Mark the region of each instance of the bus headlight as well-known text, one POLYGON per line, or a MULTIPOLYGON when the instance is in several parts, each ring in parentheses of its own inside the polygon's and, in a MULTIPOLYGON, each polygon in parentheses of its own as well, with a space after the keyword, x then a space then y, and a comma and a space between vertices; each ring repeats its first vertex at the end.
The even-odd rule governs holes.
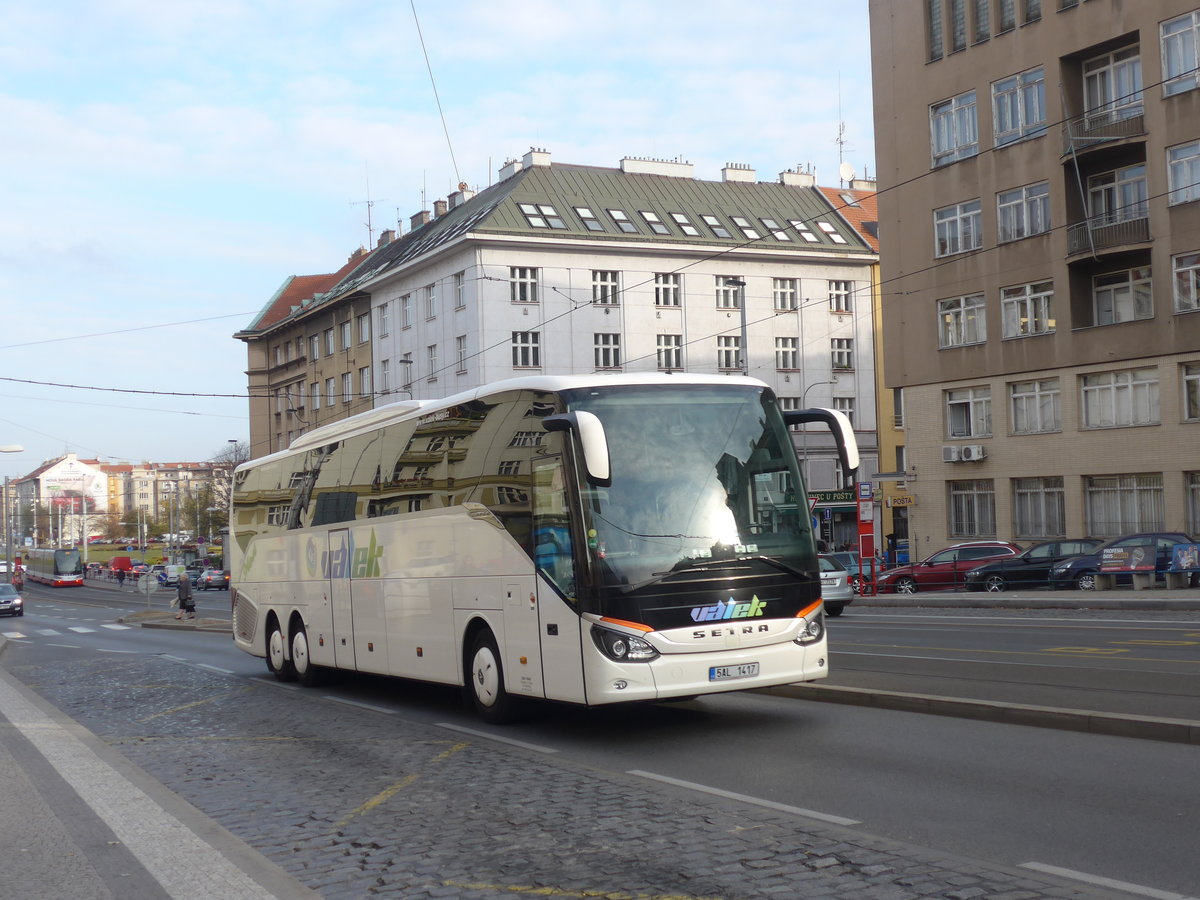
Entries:
POLYGON ((612 660, 620 662, 647 662, 659 657, 659 652, 650 644, 641 638, 594 626, 592 626, 592 636, 598 648, 612 660))
POLYGON ((812 619, 808 620, 804 628, 801 632, 794 640, 795 643, 803 645, 810 644, 819 641, 824 635, 825 628, 822 615, 816 615, 812 619))

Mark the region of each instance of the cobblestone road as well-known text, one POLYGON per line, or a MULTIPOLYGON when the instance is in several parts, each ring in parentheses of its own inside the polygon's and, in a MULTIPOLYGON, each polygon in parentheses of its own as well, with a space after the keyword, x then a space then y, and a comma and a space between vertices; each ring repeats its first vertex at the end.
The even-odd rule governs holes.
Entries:
POLYGON ((682 898, 841 898, 856 900, 1100 898, 1128 896, 1051 881, 1036 873, 998 868, 775 812, 572 764, 568 761, 321 699, 320 693, 242 681, 157 656, 9 666, 10 671, 163 783, 326 898, 631 898, 662 900, 682 898))

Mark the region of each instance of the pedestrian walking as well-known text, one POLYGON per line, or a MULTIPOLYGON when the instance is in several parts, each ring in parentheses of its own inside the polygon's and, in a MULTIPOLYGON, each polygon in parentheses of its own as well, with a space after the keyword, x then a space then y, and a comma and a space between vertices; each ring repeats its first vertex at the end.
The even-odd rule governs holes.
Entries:
POLYGON ((124 569, 118 569, 116 573, 116 578, 118 585, 118 589, 123 589, 126 574, 124 569))
POLYGON ((178 609, 175 619, 180 619, 185 616, 190 619, 195 619, 195 605, 190 579, 181 573, 177 581, 178 609))

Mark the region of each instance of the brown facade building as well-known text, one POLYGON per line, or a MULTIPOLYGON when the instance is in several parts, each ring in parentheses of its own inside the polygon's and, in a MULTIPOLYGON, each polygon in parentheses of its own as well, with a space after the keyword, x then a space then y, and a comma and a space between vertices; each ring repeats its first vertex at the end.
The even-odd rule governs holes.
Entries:
POLYGON ((1024 541, 1060 536, 1112 536, 1135 531, 1168 530, 1200 534, 1200 16, 1199 0, 870 0, 880 224, 885 383, 903 396, 895 415, 904 425, 911 553, 918 558, 953 541, 996 537, 1024 541))

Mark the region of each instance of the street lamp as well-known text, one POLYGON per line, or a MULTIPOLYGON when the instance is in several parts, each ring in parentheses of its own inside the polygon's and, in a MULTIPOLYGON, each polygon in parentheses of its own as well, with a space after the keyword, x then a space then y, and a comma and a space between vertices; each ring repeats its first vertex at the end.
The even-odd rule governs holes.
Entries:
MULTIPOLYGON (((2 500, 3 504, 2 521, 3 534, 6 571, 7 576, 11 582, 13 564, 12 560, 11 539, 9 500, 9 488, 10 478, 6 474, 4 478, 2 500)), ((23 452, 23 445, 1 445, 0 452, 9 453, 23 452)))
MULTIPOLYGON (((808 486, 809 478, 809 463, 807 451, 807 435, 808 429, 807 424, 802 426, 802 459, 803 471, 806 487, 808 486)), ((800 407, 802 409, 807 409, 806 399, 808 391, 815 387, 825 385, 834 385, 838 382, 832 380, 813 382, 806 386, 803 392, 800 407)))

